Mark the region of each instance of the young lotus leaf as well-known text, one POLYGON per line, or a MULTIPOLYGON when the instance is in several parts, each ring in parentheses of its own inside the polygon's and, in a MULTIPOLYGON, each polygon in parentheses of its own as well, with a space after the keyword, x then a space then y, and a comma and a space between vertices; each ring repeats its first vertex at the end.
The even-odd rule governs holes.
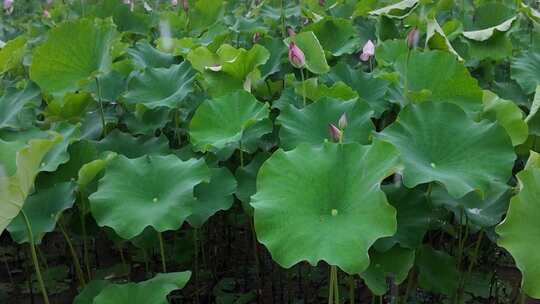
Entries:
POLYGON ((497 242, 498 245, 509 251, 523 275, 522 287, 525 293, 531 297, 540 299, 540 255, 535 254, 540 242, 540 225, 538 225, 540 218, 540 186, 540 166, 536 163, 517 174, 519 182, 520 190, 518 194, 512 197, 506 218, 495 230, 500 237, 497 242))
POLYGON ((0 98, 0 129, 6 128, 13 129, 24 129, 32 127, 32 122, 35 116, 34 109, 40 105, 40 92, 38 87, 34 83, 29 83, 24 89, 20 90, 10 87, 4 93, 0 98))
POLYGON ((191 142, 199 151, 214 151, 223 149, 227 147, 234 148, 240 146, 245 130, 259 122, 268 118, 269 112, 268 105, 258 102, 252 94, 240 90, 224 96, 209 100, 205 100, 196 111, 191 121, 189 128, 191 142))
POLYGON ((405 165, 403 176, 404 185, 411 188, 419 184, 435 181, 442 183, 454 198, 459 198, 472 191, 478 191, 483 198, 491 182, 505 183, 511 175, 515 156, 511 141, 504 129, 495 123, 484 120, 478 123, 474 121, 457 105, 448 103, 432 102, 425 102, 417 105, 411 104, 400 112, 396 121, 380 133, 379 137, 394 144, 400 152, 405 165))
POLYGON ((128 84, 128 90, 125 96, 126 103, 136 104, 140 103, 151 109, 160 107, 175 108, 179 107, 181 103, 194 89, 195 71, 186 60, 180 64, 171 66, 168 68, 148 68, 141 73, 131 78, 128 84))
POLYGON ((459 274, 456 263, 455 258, 442 251, 435 250, 431 247, 427 245, 424 245, 417 250, 415 263, 418 268, 419 273, 418 278, 418 283, 420 287, 429 291, 441 293, 451 296, 454 295, 458 287, 459 278, 459 274))
POLYGON ((43 159, 40 166, 40 171, 51 172, 56 171, 59 165, 63 164, 69 161, 70 156, 67 150, 70 145, 75 141, 79 140, 80 136, 80 125, 73 125, 63 122, 61 122, 51 129, 62 135, 63 139, 60 143, 51 148, 47 153, 43 159))
POLYGON ((376 295, 384 295, 388 290, 387 278, 391 277, 393 283, 399 285, 406 279, 410 269, 413 267, 415 258, 415 251, 410 249, 405 249, 398 246, 396 246, 385 252, 379 252, 375 250, 370 252, 370 264, 366 271, 360 274, 360 275, 370 290, 376 295))
POLYGON ((291 41, 295 43, 301 49, 305 56, 305 67, 311 72, 317 74, 323 74, 329 71, 330 67, 327 63, 325 56, 324 51, 319 41, 315 35, 312 31, 306 31, 298 34, 290 38, 289 37, 290 41, 286 41, 286 45, 291 41))
POLYGON ((184 272, 159 273, 152 279, 138 283, 116 284, 111 284, 105 287, 93 300, 92 304, 165 304, 169 303, 167 299, 168 294, 175 290, 181 289, 187 284, 192 272, 186 271, 184 272))
POLYGON ((53 134, 51 138, 30 140, 26 146, 19 150, 16 154, 16 170, 15 175, 5 176, 0 171, 0 215, 0 232, 2 232, 19 213, 27 197, 32 190, 35 178, 39 171, 42 160, 49 150, 62 141, 62 136, 58 134, 53 134))
POLYGON ((236 180, 230 171, 226 168, 210 168, 211 173, 210 182, 197 185, 194 190, 195 197, 198 198, 192 207, 193 213, 186 219, 191 226, 198 228, 200 228, 212 215, 221 210, 226 210, 230 208, 234 201, 233 194, 236 190, 236 180))
POLYGON ((445 102, 458 104, 464 109, 469 112, 480 112, 482 108, 482 91, 478 85, 477 80, 472 77, 464 65, 452 54, 443 51, 433 50, 434 51, 421 52, 415 51, 411 52, 408 64, 406 54, 399 57, 397 64, 397 68, 403 77, 407 78, 408 91, 417 92, 425 91, 429 92, 429 100, 436 102, 445 102), (441 67, 444 67, 444 73, 441 73, 441 67))
POLYGON ((294 83, 295 92, 298 96, 302 96, 305 88, 305 92, 306 98, 315 102, 322 98, 327 97, 344 100, 356 100, 358 97, 358 93, 350 87, 344 83, 340 81, 336 82, 332 86, 328 86, 324 84, 319 84, 317 78, 311 78, 301 82, 299 81, 294 83))
MULTIPOLYGON (((23 209, 30 223, 35 243, 39 244, 45 234, 54 230, 55 226, 63 211, 71 207, 75 201, 75 184, 70 182, 56 184, 52 188, 40 189, 35 193, 29 196, 26 200, 23 209)), ((8 226, 7 229, 14 241, 20 244, 29 242, 27 228, 23 217, 20 212, 8 226)))
POLYGON ((359 35, 351 20, 347 19, 331 17, 326 17, 304 28, 304 31, 313 31, 315 35, 319 40, 323 48, 328 51, 334 56, 340 56, 344 54, 350 54, 356 51, 360 45, 359 35))
POLYGON ((129 159, 119 154, 107 167, 104 176, 99 182, 98 190, 89 197, 91 212, 99 225, 110 227, 121 237, 125 239, 130 239, 141 233, 149 225, 159 232, 178 229, 187 217, 191 215, 195 201, 193 194, 194 187, 202 182, 210 180, 210 172, 203 160, 191 159, 187 161, 182 161, 173 155, 163 156, 153 156, 149 155, 134 159, 129 159))
POLYGON ((344 131, 343 142, 357 142, 363 144, 369 143, 371 132, 375 129, 371 120, 372 112, 367 103, 360 101, 343 101, 325 98, 317 102, 313 103, 302 109, 298 109, 290 104, 284 108, 277 119, 277 123, 281 125, 279 133, 281 146, 286 150, 292 149, 304 142, 312 144, 320 144, 329 139, 328 126, 331 123, 337 125, 340 116, 346 113, 348 121, 348 126, 344 131))
POLYGON ((10 70, 15 68, 21 64, 26 47, 27 39, 24 35, 21 35, 16 38, 9 41, 2 47, 0 47, 0 75, 10 70))
POLYGON ((82 82, 100 72, 105 72, 109 69, 111 61, 110 49, 115 35, 115 25, 109 20, 98 20, 80 19, 76 21, 68 21, 52 29, 48 34, 47 40, 36 48, 33 53, 32 63, 30 67, 30 78, 38 84, 43 90, 53 94, 60 94, 77 90, 82 82))
POLYGON ((523 117, 523 113, 519 107, 514 102, 502 99, 498 96, 490 91, 485 90, 483 99, 484 107, 484 116, 492 121, 497 121, 507 132, 512 140, 513 145, 516 146, 525 142, 528 136, 528 127, 523 117))
POLYGON ((139 68, 167 68, 171 66, 174 62, 174 56, 170 54, 162 52, 156 49, 148 42, 144 41, 145 42, 137 42, 134 47, 126 50, 126 51, 130 56, 133 63, 135 65, 139 68))
POLYGON ((372 146, 362 146, 357 143, 340 144, 328 143, 318 146, 303 144, 288 152, 279 149, 262 165, 257 178, 257 192, 252 198, 255 226, 258 238, 269 250, 274 260, 282 266, 288 268, 301 261, 305 260, 314 265, 323 260, 329 264, 338 266, 349 274, 360 273, 369 266, 368 248, 379 238, 394 235, 396 228, 396 213, 394 208, 387 203, 386 198, 380 187, 381 180, 398 170, 398 152, 390 143, 376 141, 372 146))

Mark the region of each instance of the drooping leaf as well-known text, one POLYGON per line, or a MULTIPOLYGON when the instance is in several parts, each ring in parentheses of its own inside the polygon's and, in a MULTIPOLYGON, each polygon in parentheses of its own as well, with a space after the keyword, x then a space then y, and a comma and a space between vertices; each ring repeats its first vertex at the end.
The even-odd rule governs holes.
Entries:
POLYGON ((128 90, 125 96, 125 102, 133 104, 142 104, 151 109, 160 107, 175 108, 179 107, 181 103, 194 89, 195 72, 187 61, 185 61, 180 64, 171 66, 168 68, 147 68, 142 73, 131 78, 128 84, 128 90))
POLYGON ((440 26, 435 18, 430 18, 432 19, 428 19, 427 23, 426 44, 426 48, 444 50, 448 51, 454 54, 458 59, 463 60, 460 56, 455 50, 446 36, 443 30, 440 26))
POLYGON ((540 256, 534 253, 537 245, 540 240, 540 226, 536 224, 540 221, 540 178, 540 166, 536 163, 516 175, 519 181, 519 193, 511 199, 509 208, 506 217, 501 224, 497 226, 496 231, 499 236, 497 244, 509 251, 523 275, 522 286, 525 293, 531 297, 536 298, 540 298, 540 270, 537 265, 540 265, 540 256))
POLYGON ((465 24, 465 31, 461 34, 469 39, 479 41, 484 41, 488 39, 497 32, 504 32, 508 31, 517 17, 514 10, 500 2, 487 2, 474 10, 474 15, 472 19, 472 24, 465 24))
POLYGON ((483 99, 484 107, 484 117, 492 121, 496 121, 506 130, 510 137, 514 146, 516 146, 526 141, 529 132, 527 124, 524 120, 522 111, 514 102, 502 99, 498 96, 490 91, 485 90, 483 99))
MULTIPOLYGON (((190 140, 197 150, 204 151, 216 151, 226 148, 230 148, 234 149, 240 146, 245 132, 250 126, 254 126, 259 122, 268 119, 269 112, 268 105, 258 102, 255 97, 244 91, 240 90, 233 93, 213 99, 204 101, 196 111, 190 123, 189 130, 190 140)), ((266 134, 272 130, 266 130, 266 134)))
POLYGON ((410 14, 414 9, 417 5, 419 1, 417 0, 402 0, 402 1, 380 8, 369 12, 369 14, 375 16, 379 16, 384 15, 393 18, 403 18, 410 14))
POLYGON ((187 284, 192 272, 186 271, 184 272, 158 273, 153 279, 137 283, 115 284, 111 284, 105 287, 93 300, 92 304, 165 304, 169 303, 167 299, 168 294, 175 290, 181 289, 187 284))
POLYGON ((14 88, 8 88, 4 94, 0 98, 0 129, 4 128, 15 129, 23 129, 31 127, 35 118, 34 108, 39 107, 40 97, 40 92, 38 87, 32 83, 29 83, 24 89, 18 90, 14 88))
POLYGON ((510 138, 506 133, 503 128, 496 124, 485 120, 478 122, 473 121, 460 107, 454 104, 437 102, 424 102, 417 105, 410 105, 400 112, 396 121, 380 133, 379 137, 392 143, 397 147, 405 164, 403 175, 404 185, 411 188, 419 184, 435 181, 442 183, 453 197, 459 198, 472 191, 478 191, 483 198, 491 182, 498 182, 505 183, 511 175, 515 156, 510 138))
MULTIPOLYGON (((39 244, 46 233, 53 231, 60 216, 63 211, 71 207, 75 201, 75 184, 70 182, 56 184, 52 188, 41 189, 27 198, 22 209, 25 213, 30 223, 35 243, 39 244)), ((20 244, 29 242, 26 224, 21 213, 13 219, 7 228, 13 240, 20 244)))
POLYGON ((204 181, 210 182, 210 172, 203 160, 194 160, 182 161, 173 155, 163 156, 153 156, 149 155, 134 159, 129 159, 119 154, 107 167, 104 177, 100 180, 97 192, 93 193, 89 198, 92 213, 97 222, 101 226, 111 227, 119 236, 125 239, 130 239, 139 234, 149 225, 159 232, 178 229, 185 219, 193 213, 193 205, 195 201, 193 194, 194 187, 204 181))
POLYGON ((28 196, 33 188, 35 177, 39 173, 42 159, 47 153, 52 148, 62 140, 62 136, 58 134, 53 134, 51 138, 30 140, 29 143, 16 153, 16 171, 14 175, 9 176, 5 176, 0 172, 0 231, 1 233, 18 214, 28 196))
POLYGON ((115 27, 110 20, 98 20, 80 19, 76 21, 68 21, 54 28, 49 32, 47 40, 36 48, 33 53, 32 65, 30 67, 30 78, 38 84, 43 90, 53 94, 61 94, 78 89, 83 82, 100 73, 108 71, 111 61, 110 51, 115 35, 115 27))
POLYGON ((289 105, 282 110, 276 121, 281 126, 279 132, 281 147, 286 150, 293 149, 301 143, 320 144, 329 138, 328 126, 331 122, 336 126, 339 118, 346 112, 348 122, 348 126, 344 131, 343 142, 357 142, 363 144, 369 143, 369 139, 374 127, 370 119, 372 115, 372 111, 366 103, 362 101, 343 101, 325 98, 317 102, 313 103, 302 109, 289 105))
POLYGON ((379 252, 373 249, 370 253, 370 264, 366 271, 360 274, 360 275, 370 290, 376 295, 384 295, 388 290, 387 279, 391 279, 393 283, 398 285, 402 283, 407 277, 410 269, 413 267, 415 258, 415 251, 410 249, 406 249, 396 246, 385 252, 379 252))
POLYGON ((194 192, 197 200, 192 207, 192 214, 186 219, 191 226, 198 228, 200 228, 212 215, 221 210, 226 210, 230 208, 234 201, 233 194, 236 190, 236 180, 230 171, 226 168, 210 168, 211 173, 210 182, 208 183, 202 183, 196 186, 194 192))
POLYGON ((315 35, 312 31, 308 31, 297 34, 289 40, 295 42, 297 46, 301 49, 305 56, 305 64, 307 69, 311 72, 317 74, 323 74, 329 71, 330 68, 326 60, 325 56, 324 51, 319 41, 315 35))
POLYGON ((257 177, 257 192, 252 198, 255 226, 258 238, 269 250, 274 260, 283 267, 288 268, 301 261, 305 260, 314 266, 321 260, 339 267, 349 274, 358 273, 366 269, 369 263, 368 250, 376 239, 394 234, 396 228, 395 209, 388 204, 384 195, 379 186, 381 181, 397 169, 398 154, 394 147, 387 143, 377 141, 371 146, 362 146, 356 143, 342 144, 325 143, 321 146, 312 146, 304 144, 289 152, 278 150, 262 165, 257 177))

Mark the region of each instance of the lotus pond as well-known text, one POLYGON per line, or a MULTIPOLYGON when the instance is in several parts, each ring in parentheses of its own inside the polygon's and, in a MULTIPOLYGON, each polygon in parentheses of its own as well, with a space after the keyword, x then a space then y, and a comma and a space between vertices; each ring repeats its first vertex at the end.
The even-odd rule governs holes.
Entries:
POLYGON ((178 303, 299 303, 385 303, 392 304, 425 303, 540 303, 540 96, 540 2, 533 0, 113 0, 2 0, 0 20, 0 303, 151 304, 178 303))

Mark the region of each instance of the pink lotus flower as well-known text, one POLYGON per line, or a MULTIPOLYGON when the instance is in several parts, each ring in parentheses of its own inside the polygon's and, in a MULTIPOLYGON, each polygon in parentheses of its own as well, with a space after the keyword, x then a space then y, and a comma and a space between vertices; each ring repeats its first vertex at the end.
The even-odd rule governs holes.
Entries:
POLYGON ((4 0, 3 3, 3 7, 4 9, 8 14, 12 12, 13 10, 13 6, 14 0, 4 0))
POLYGON ((43 17, 46 18, 51 18, 51 16, 50 12, 46 9, 44 9, 43 12, 43 17))
POLYGON ((419 41, 419 38, 420 34, 418 28, 415 27, 408 33, 407 38, 407 45, 409 49, 412 49, 416 47, 419 41))
POLYGON ((364 61, 364 62, 369 60, 375 53, 375 46, 371 40, 368 40, 363 47, 362 52, 360 56, 360 60, 364 61))
POLYGON ((174 8, 175 7, 178 5, 178 0, 171 0, 171 4, 174 8))
POLYGON ((189 4, 188 0, 183 0, 182 3, 182 7, 185 13, 188 13, 189 9, 189 4))
POLYGON ((290 42, 288 46, 288 54, 289 60, 292 65, 297 68, 303 68, 305 64, 305 56, 303 52, 294 42, 290 42))
POLYGON ((291 27, 287 27, 287 32, 289 36, 290 37, 294 37, 296 34, 293 28, 291 27))
POLYGON ((260 34, 259 32, 255 32, 252 38, 253 45, 254 44, 256 44, 260 39, 260 34))
POLYGON ((340 142, 342 139, 342 131, 333 124, 329 124, 328 128, 329 130, 330 136, 333 142, 340 142))
POLYGON ((343 130, 347 128, 348 124, 348 121, 346 113, 343 113, 339 119, 338 121, 338 125, 339 129, 343 130))

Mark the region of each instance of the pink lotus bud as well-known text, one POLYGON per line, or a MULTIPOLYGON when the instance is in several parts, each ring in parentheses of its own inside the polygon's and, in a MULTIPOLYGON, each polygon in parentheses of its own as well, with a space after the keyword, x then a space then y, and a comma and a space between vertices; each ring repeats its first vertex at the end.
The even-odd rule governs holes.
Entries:
POLYGON ((287 34, 288 32, 289 37, 294 37, 296 34, 293 28, 292 27, 288 27, 287 30, 287 34))
POLYGON ((420 34, 418 29, 419 28, 415 27, 408 33, 407 38, 407 45, 409 49, 412 49, 416 47, 419 41, 420 34))
POLYGON ((324 7, 326 5, 326 1, 324 0, 319 0, 319 5, 324 7))
POLYGON ((338 121, 338 125, 339 129, 343 130, 347 128, 348 124, 348 121, 346 113, 343 113, 339 119, 338 121))
POLYGON ((329 131, 332 141, 336 142, 340 142, 342 138, 342 131, 339 129, 333 124, 329 124, 329 131))
POLYGON ((4 0, 3 3, 3 7, 4 9, 8 14, 12 12, 13 10, 13 6, 14 0, 4 0))
POLYGON ((371 40, 368 40, 363 47, 362 52, 360 56, 360 60, 364 61, 364 62, 369 60, 375 53, 375 46, 371 40))
POLYGON ((51 16, 50 12, 46 9, 44 9, 43 12, 43 17, 46 18, 51 18, 51 16))
POLYGON ((253 34, 252 40, 253 44, 255 44, 259 41, 260 37, 260 33, 258 32, 257 32, 253 34))
POLYGON ((188 0, 183 0, 182 3, 182 7, 185 13, 188 13, 189 11, 189 4, 188 0))
POLYGON ((178 0, 171 0, 171 4, 174 8, 175 7, 178 5, 178 0))
POLYGON ((303 68, 305 64, 305 57, 303 52, 294 42, 290 42, 288 47, 289 51, 288 54, 289 60, 294 67, 299 68, 303 68))

